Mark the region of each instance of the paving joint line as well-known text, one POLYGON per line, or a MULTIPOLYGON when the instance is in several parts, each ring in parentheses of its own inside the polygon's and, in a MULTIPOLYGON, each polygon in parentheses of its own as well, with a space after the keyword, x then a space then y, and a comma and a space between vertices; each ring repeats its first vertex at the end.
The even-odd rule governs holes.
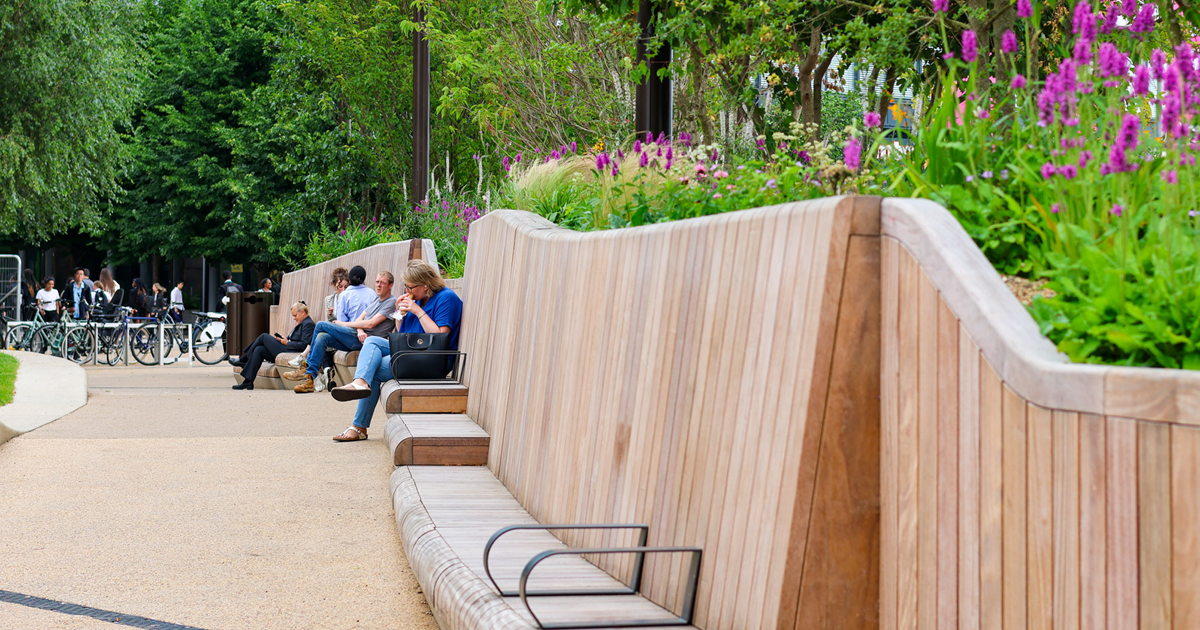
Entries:
POLYGON ((0 601, 58 613, 89 617, 98 620, 146 630, 204 630, 196 627, 156 620, 134 615, 125 614, 28 595, 0 589, 0 601))

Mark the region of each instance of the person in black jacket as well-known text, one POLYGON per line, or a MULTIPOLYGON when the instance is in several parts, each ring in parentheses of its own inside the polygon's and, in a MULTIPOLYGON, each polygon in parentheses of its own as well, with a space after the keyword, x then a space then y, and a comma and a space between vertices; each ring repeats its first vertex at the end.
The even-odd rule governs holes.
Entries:
POLYGON ((77 266, 74 270, 72 280, 68 282, 64 289, 63 297, 73 317, 77 320, 84 320, 88 319, 89 312, 94 303, 91 286, 85 282, 84 268, 77 266))
POLYGON ((238 359, 229 362, 236 367, 242 367, 243 382, 231 388, 237 390, 254 390, 254 381, 261 366, 264 361, 273 361, 280 352, 299 352, 310 344, 316 324, 309 316, 308 306, 299 301, 291 307, 291 314, 296 324, 286 340, 277 335, 273 336, 266 333, 260 334, 258 338, 248 346, 238 359))

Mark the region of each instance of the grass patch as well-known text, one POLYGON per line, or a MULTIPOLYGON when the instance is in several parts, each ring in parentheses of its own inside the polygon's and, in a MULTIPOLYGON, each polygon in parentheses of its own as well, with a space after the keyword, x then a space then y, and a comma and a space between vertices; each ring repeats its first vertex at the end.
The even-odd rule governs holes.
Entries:
POLYGON ((13 399, 15 384, 19 362, 13 357, 9 355, 0 353, 0 406, 11 403, 13 399))

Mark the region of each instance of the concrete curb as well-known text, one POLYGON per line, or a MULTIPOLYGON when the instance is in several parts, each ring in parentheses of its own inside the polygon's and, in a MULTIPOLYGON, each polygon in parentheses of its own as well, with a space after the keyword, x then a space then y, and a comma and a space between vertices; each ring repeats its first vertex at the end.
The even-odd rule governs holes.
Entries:
POLYGON ((87 374, 83 368, 68 360, 34 353, 3 351, 18 360, 19 365, 13 402, 0 407, 0 445, 18 435, 29 432, 64 416, 81 407, 87 403, 87 374))

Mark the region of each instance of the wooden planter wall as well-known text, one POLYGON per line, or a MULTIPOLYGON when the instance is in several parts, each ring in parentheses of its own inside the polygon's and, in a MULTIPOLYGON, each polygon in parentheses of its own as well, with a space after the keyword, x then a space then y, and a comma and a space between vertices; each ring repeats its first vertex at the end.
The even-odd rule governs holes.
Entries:
POLYGON ((889 199, 882 203, 882 566, 881 617, 883 628, 1095 628, 1200 629, 1200 405, 1200 375, 1180 371, 1069 365, 1055 352, 950 214, 931 202, 889 199))
MULTIPOLYGON (((468 353, 469 415, 491 434, 489 467, 523 505, 542 523, 648 523, 651 545, 694 545, 704 548, 696 622, 702 628, 870 628, 878 626, 879 200, 834 198, 625 230, 576 234, 524 212, 497 211, 472 224, 465 277, 466 303, 461 347, 468 353)), ((678 610, 684 583, 683 557, 649 557, 643 590, 653 601, 678 610)), ((628 535, 564 535, 575 546, 629 545, 628 535)), ((617 576, 628 577, 630 558, 606 556, 594 560, 617 576)))

